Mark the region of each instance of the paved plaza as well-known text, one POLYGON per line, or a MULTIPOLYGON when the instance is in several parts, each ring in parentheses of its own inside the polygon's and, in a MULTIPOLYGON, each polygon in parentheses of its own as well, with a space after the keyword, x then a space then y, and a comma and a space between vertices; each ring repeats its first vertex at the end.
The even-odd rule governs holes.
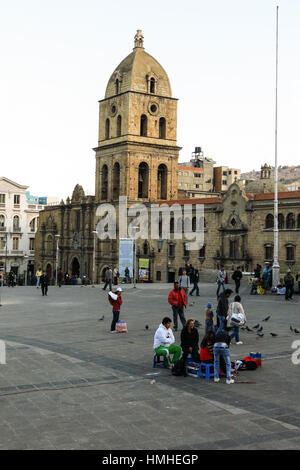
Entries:
MULTIPOLYGON (((262 369, 240 372, 236 383, 227 386, 223 378, 220 383, 187 377, 173 377, 169 369, 153 368, 153 335, 163 317, 172 313, 166 298, 172 284, 138 285, 135 290, 131 284, 124 287, 121 316, 128 324, 128 334, 110 334, 111 307, 101 286, 77 286, 49 287, 48 297, 42 297, 41 291, 33 287, 2 288, 1 327, 0 339, 6 344, 6 364, 0 365, 0 449, 69 449, 130 450, 275 449, 300 449, 300 365, 294 365, 291 360, 293 340, 300 340, 300 335, 290 332, 290 325, 300 330, 300 296, 296 294, 294 302, 285 302, 284 297, 268 296, 250 296, 248 286, 242 285, 241 294, 250 327, 259 322, 264 328, 264 338, 259 338, 255 333, 242 331, 240 335, 244 345, 231 345, 232 360, 242 358, 251 352, 261 351, 263 358, 262 369), (268 322, 261 322, 268 314, 272 316, 268 322), (272 337, 271 332, 279 335, 272 337)), ((204 324, 204 309, 208 300, 216 307, 215 284, 200 284, 200 297, 191 297, 185 318, 194 318, 204 324)), ((201 339, 205 331, 201 325, 199 332, 201 339)), ((180 331, 174 335, 179 343, 180 331)))

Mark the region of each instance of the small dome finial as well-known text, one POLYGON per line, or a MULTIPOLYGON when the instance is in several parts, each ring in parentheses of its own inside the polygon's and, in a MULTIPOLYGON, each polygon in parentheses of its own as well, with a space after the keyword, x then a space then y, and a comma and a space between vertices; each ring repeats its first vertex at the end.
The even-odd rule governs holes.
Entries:
POLYGON ((144 41, 144 37, 142 33, 142 30, 137 30, 137 32, 134 38, 134 48, 144 48, 143 45, 144 41))

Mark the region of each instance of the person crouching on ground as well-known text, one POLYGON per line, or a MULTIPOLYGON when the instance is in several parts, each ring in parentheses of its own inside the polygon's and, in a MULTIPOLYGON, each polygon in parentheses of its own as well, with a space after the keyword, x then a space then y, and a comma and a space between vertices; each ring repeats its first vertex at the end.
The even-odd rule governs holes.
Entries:
POLYGON ((184 307, 186 307, 187 303, 187 299, 186 294, 184 290, 180 285, 178 281, 174 281, 174 289, 170 292, 168 297, 168 301, 172 307, 173 313, 174 326, 174 330, 177 331, 178 327, 178 316, 179 314, 180 318, 183 328, 184 326, 185 328, 186 322, 184 315, 184 307))
POLYGON ((181 346, 183 353, 182 358, 184 362, 187 358, 190 353, 195 362, 200 362, 199 347, 199 335, 198 331, 194 326, 194 319, 190 319, 186 321, 186 326, 182 329, 181 334, 181 346))
POLYGON ((154 338, 154 350, 156 354, 164 357, 165 365, 169 368, 171 368, 171 364, 180 359, 182 353, 182 349, 179 345, 175 345, 175 339, 171 327, 172 320, 168 317, 164 317, 159 327, 156 331, 154 338), (170 355, 173 355, 172 360, 170 355))
POLYGON ((122 291, 122 289, 121 288, 117 288, 115 293, 114 293, 110 291, 108 295, 109 295, 109 302, 111 303, 112 307, 113 319, 111 325, 111 333, 115 333, 115 330, 116 324, 119 320, 120 313, 120 309, 123 302, 121 295, 122 291))
POLYGON ((230 356, 229 347, 231 340, 227 332, 228 331, 222 330, 218 330, 215 336, 214 353, 214 382, 219 382, 220 357, 224 358, 226 365, 226 384, 230 384, 235 383, 231 376, 231 363, 230 356))

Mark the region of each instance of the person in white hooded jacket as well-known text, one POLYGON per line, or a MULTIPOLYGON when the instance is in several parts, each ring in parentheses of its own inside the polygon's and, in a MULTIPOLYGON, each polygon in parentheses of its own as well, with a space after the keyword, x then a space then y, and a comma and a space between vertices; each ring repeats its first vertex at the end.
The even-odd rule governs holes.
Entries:
POLYGON ((182 351, 181 347, 179 345, 175 345, 175 339, 171 327, 172 320, 168 317, 164 317, 159 327, 156 331, 154 338, 154 350, 157 355, 164 356, 165 363, 167 367, 171 367, 171 363, 172 364, 181 357, 182 351), (170 356, 170 355, 172 355, 172 360, 170 356))

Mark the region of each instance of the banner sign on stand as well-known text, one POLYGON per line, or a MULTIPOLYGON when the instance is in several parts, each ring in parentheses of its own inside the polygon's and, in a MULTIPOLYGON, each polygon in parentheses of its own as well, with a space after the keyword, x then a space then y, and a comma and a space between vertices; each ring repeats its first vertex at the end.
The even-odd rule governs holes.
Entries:
POLYGON ((149 281, 149 259, 141 259, 140 257, 139 262, 139 280, 142 281, 149 281))
POLYGON ((134 240, 130 238, 120 238, 119 243, 119 265, 118 269, 120 274, 120 278, 125 277, 125 270, 127 266, 129 270, 129 276, 133 278, 133 262, 134 244, 134 240))

